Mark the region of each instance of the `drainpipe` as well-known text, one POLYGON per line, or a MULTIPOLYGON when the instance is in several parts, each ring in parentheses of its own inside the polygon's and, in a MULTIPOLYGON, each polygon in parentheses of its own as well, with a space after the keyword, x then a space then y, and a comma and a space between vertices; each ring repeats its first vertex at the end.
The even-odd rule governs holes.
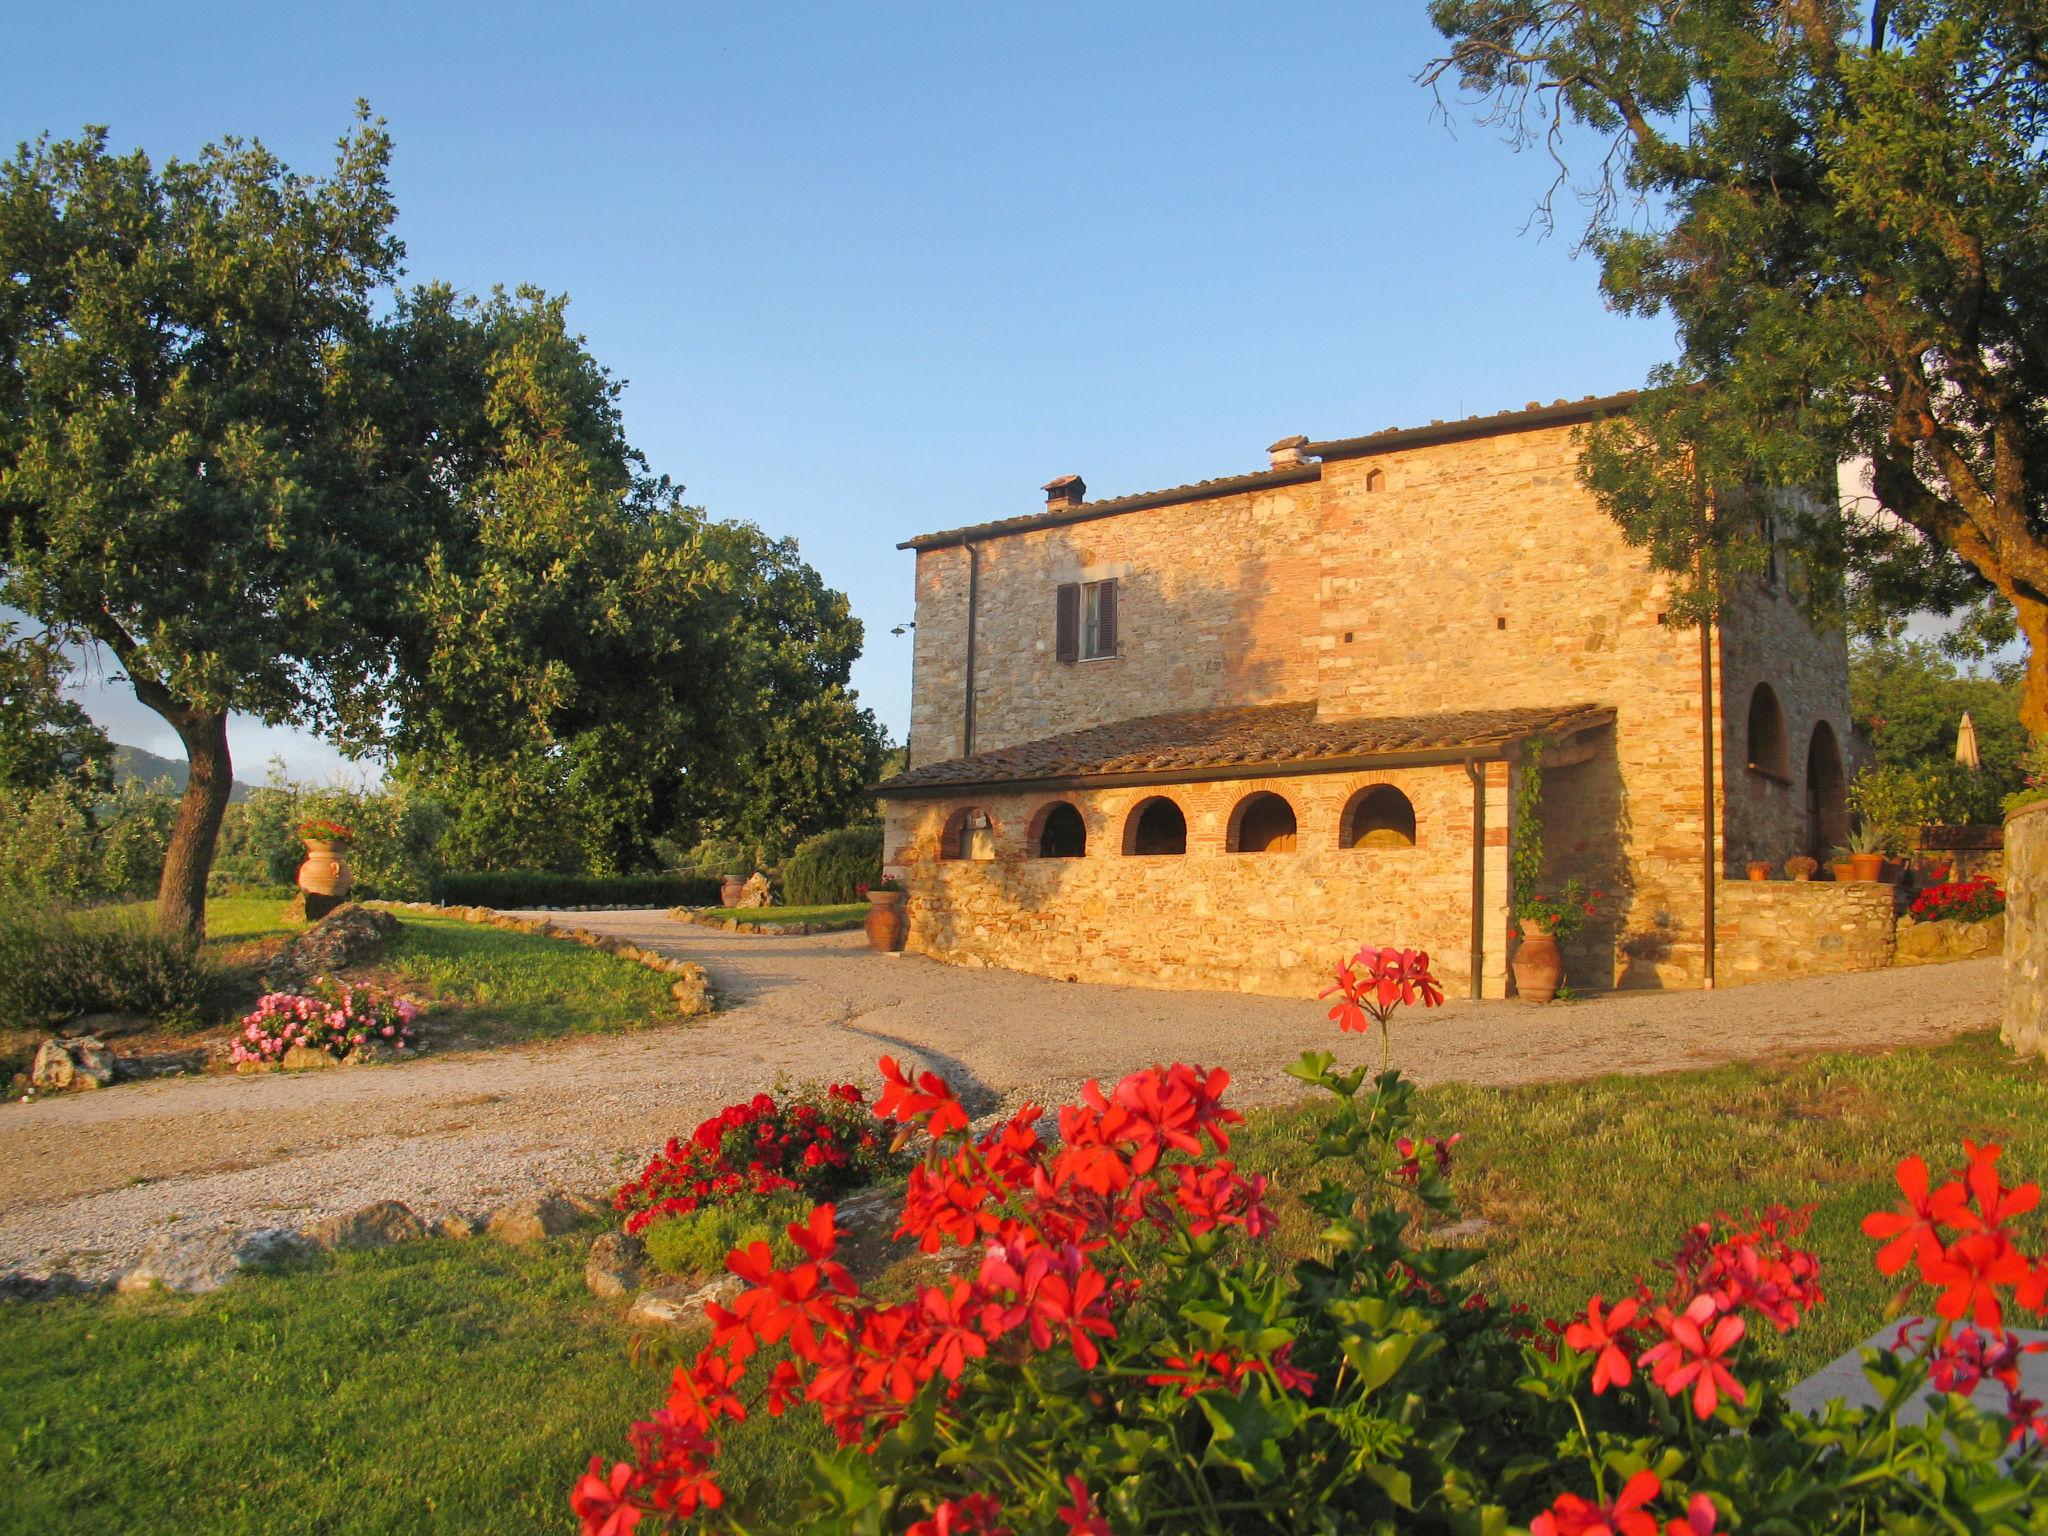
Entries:
POLYGON ((975 668, 978 603, 978 546, 969 542, 966 546, 969 563, 969 576, 965 657, 965 685, 962 756, 971 756, 974 751, 975 725, 975 668))
MULTIPOLYGON (((1717 855, 1715 828, 1715 773, 1712 636, 1712 618, 1704 613, 1700 620, 1700 646, 1703 821, 1702 870, 1704 951, 1703 991, 1715 989, 1717 855)), ((1705 552, 1703 547, 1699 559, 1699 583, 1704 595, 1707 577, 1705 552)))
POLYGON ((1468 757, 1463 764, 1473 786, 1472 901, 1470 944, 1470 997, 1475 1000, 1481 999, 1485 928, 1484 914, 1485 798, 1485 772, 1477 759, 1468 757))

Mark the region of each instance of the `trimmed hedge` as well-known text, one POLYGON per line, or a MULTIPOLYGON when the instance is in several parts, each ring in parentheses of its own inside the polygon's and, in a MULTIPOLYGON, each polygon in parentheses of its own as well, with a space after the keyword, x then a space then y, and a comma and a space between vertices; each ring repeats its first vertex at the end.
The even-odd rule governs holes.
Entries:
POLYGON ((883 830, 879 824, 864 824, 819 834, 800 842, 783 869, 782 890, 784 903, 793 907, 826 906, 859 900, 859 886, 875 884, 881 877, 883 830))
POLYGON ((518 908, 622 905, 656 907, 718 905, 720 892, 718 879, 695 875, 579 876, 530 871, 442 874, 432 884, 432 899, 446 905, 518 908))

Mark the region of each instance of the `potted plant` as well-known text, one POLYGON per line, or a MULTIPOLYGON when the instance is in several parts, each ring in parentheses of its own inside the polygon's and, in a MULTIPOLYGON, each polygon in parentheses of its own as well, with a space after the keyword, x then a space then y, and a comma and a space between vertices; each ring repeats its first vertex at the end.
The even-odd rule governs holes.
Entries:
POLYGON ((1530 1002, 1551 1002, 1563 980, 1563 963, 1560 944, 1573 940, 1595 913, 1600 891, 1588 893, 1577 879, 1568 880, 1551 899, 1538 895, 1520 902, 1515 913, 1517 945, 1512 961, 1518 995, 1530 1002))
POLYGON ((296 884, 305 895, 307 918, 316 920, 343 902, 353 886, 353 872, 343 855, 353 839, 352 828, 324 817, 301 822, 296 830, 308 852, 296 876, 296 884))
POLYGON ((1818 860, 1806 855, 1797 855, 1785 861, 1784 868, 1788 877, 1794 882, 1807 882, 1812 880, 1819 867, 1818 860))
POLYGON ((1753 882, 1764 882, 1770 879, 1772 867, 1771 862, 1764 860, 1752 860, 1747 863, 1747 878, 1753 882))
POLYGON ((1859 881, 1878 881, 1882 878, 1885 860, 1886 840, 1884 833, 1874 822, 1865 820, 1852 833, 1845 849, 1837 851, 1846 854, 1851 870, 1850 878, 1859 881))
POLYGON ((903 907, 903 886, 894 876, 886 876, 878 881, 858 887, 858 892, 869 901, 869 911, 863 925, 870 948, 877 951, 893 953, 901 950, 907 937, 907 919, 903 907))

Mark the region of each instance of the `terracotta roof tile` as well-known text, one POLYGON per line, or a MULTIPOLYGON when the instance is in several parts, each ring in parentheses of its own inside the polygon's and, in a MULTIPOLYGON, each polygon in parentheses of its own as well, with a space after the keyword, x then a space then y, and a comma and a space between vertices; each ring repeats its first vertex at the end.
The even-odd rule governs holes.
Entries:
POLYGON ((1417 756, 1496 756, 1508 745, 1540 735, 1564 735, 1612 720, 1613 709, 1590 704, 1381 717, 1320 718, 1314 703, 1293 703, 1173 713, 1135 718, 909 769, 877 786, 880 794, 929 793, 955 788, 1146 775, 1216 776, 1216 769, 1273 764, 1333 765, 1342 761, 1417 756))

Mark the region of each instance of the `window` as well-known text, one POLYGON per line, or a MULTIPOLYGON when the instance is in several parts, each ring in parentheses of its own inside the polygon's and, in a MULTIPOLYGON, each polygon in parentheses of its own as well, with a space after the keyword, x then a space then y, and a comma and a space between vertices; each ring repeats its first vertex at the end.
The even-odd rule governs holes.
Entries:
POLYGON ((1084 857, 1086 849, 1086 830, 1084 821, 1076 806, 1061 800, 1050 805, 1041 812, 1034 846, 1037 857, 1047 859, 1084 857))
POLYGON ((995 838, 994 825, 986 812, 977 807, 964 807, 953 812, 948 819, 941 837, 940 857, 945 860, 991 861, 995 858, 995 838))
POLYGON ((1402 848, 1415 846, 1416 820, 1412 803, 1405 794, 1391 785, 1380 784, 1357 791, 1347 805, 1340 826, 1340 848, 1402 848))
POLYGON ((1747 763, 1749 767, 1768 776, 1789 782, 1790 777, 1784 714, 1774 691, 1768 683, 1759 683, 1752 694, 1747 723, 1747 763))
POLYGON ((1294 810, 1284 798, 1271 792, 1258 792, 1246 798, 1233 813, 1229 851, 1248 853, 1289 852, 1295 851, 1297 827, 1294 810))
POLYGON ((1188 830, 1185 815, 1176 803, 1164 797, 1150 797, 1134 808, 1126 823, 1125 850, 1126 855, 1185 855, 1188 830))
POLYGON ((1089 583, 1065 583, 1056 588, 1056 656, 1060 662, 1109 658, 1118 655, 1118 581, 1113 578, 1089 583))

